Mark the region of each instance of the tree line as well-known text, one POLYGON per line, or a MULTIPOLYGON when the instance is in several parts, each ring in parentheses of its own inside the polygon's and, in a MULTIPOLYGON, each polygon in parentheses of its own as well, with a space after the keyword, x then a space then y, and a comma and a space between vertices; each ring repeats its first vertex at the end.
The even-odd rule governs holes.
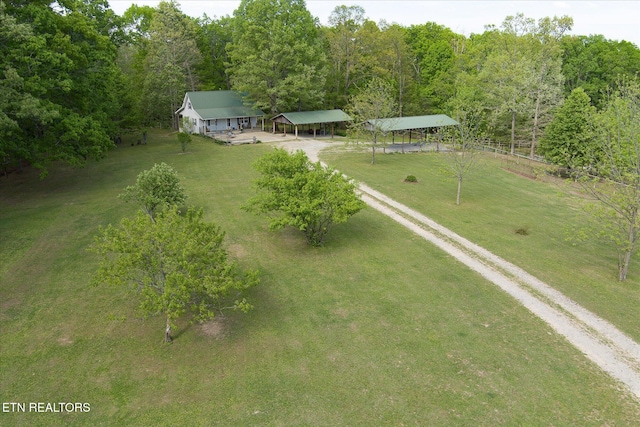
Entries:
POLYGON ((232 89, 247 93, 251 102, 269 114, 290 111, 345 108, 374 81, 385 81, 398 116, 450 113, 462 108, 481 113, 483 127, 492 141, 507 144, 513 153, 519 146, 526 146, 532 155, 559 105, 578 87, 585 91, 595 109, 604 109, 606 94, 622 76, 635 76, 640 70, 640 49, 630 42, 609 40, 600 35, 568 36, 574 21, 567 16, 534 20, 521 14, 506 17, 499 26, 487 25, 483 34, 462 35, 434 22, 408 26, 370 20, 361 6, 336 6, 325 27, 309 12, 303 0, 243 0, 231 16, 194 18, 183 14, 177 1, 163 1, 156 7, 132 5, 121 17, 112 12, 106 0, 0 0, 0 66, 3 76, 0 97, 0 160, 5 171, 29 163, 46 172, 47 164, 61 160, 75 165, 103 157, 121 131, 157 125, 177 127, 174 111, 178 109, 186 91, 232 89))

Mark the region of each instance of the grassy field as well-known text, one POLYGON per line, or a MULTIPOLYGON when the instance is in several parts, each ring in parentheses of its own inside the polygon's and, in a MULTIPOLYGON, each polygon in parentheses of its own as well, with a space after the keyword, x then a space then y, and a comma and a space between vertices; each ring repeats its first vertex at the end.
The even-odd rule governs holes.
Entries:
MULTIPOLYGON (((35 170, 0 179, 0 401, 5 402, 89 402, 89 413, 0 413, 0 425, 168 425, 272 426, 471 425, 635 425, 640 417, 640 405, 567 343, 510 298, 455 261, 370 208, 333 230, 324 248, 308 248, 301 234, 291 229, 270 233, 266 221, 238 209, 251 193, 252 161, 272 148, 266 144, 225 147, 197 138, 187 153, 182 155, 175 136, 152 132, 147 146, 121 146, 104 160, 81 169, 57 166, 43 182, 35 170), (123 289, 88 286, 98 260, 86 251, 99 225, 114 223, 136 210, 116 197, 143 170, 162 160, 178 170, 192 205, 205 208, 205 216, 227 230, 227 247, 242 266, 260 269, 262 282, 250 295, 256 309, 247 315, 233 313, 201 326, 183 322, 172 345, 163 344, 163 318, 139 319, 134 312, 134 298, 123 289)), ((437 183, 451 191, 451 198, 422 193, 428 186, 426 156, 378 156, 380 164, 370 168, 367 154, 343 154, 330 159, 333 164, 394 195, 434 216, 441 215, 446 225, 464 224, 462 233, 513 261, 528 260, 530 248, 542 232, 537 225, 562 219, 560 214, 545 222, 529 218, 553 209, 539 206, 543 202, 565 206, 537 184, 488 166, 486 174, 494 184, 542 198, 528 201, 518 219, 482 199, 497 191, 474 192, 470 181, 459 208, 452 204, 455 189, 451 184, 437 183), (406 192, 401 179, 411 172, 421 181, 406 192), (511 228, 528 224, 530 236, 514 235, 511 228)), ((624 288, 632 302, 620 301, 621 307, 602 308, 601 314, 635 308, 626 315, 636 317, 636 275, 626 285, 604 282, 596 289, 604 295, 616 294, 615 285, 624 288)), ((541 271, 554 261, 543 246, 537 248, 541 271)), ((583 256, 599 260, 601 247, 593 245, 582 248, 583 256)), ((599 265, 590 265, 603 277, 616 274, 599 265)), ((593 306, 610 306, 592 296, 593 306)), ((549 281, 556 272, 541 277, 549 281)), ((628 319, 628 329, 638 320, 628 319)))
POLYGON ((568 186, 563 180, 531 179, 526 159, 519 165, 487 153, 472 176, 463 183, 461 205, 455 206, 456 184, 441 172, 446 166, 446 158, 440 153, 431 153, 377 156, 376 164, 371 166, 369 153, 333 153, 325 159, 335 167, 419 211, 461 235, 523 268, 596 313, 613 323, 636 340, 640 342, 640 318, 632 313, 640 313, 640 260, 637 255, 632 261, 629 277, 624 283, 617 280, 617 258, 615 248, 605 243, 594 241, 579 244, 570 238, 577 227, 590 220, 580 207, 586 200, 575 194, 576 189, 568 186), (420 180, 417 184, 406 184, 403 180, 410 173, 420 180), (526 235, 518 234, 517 230, 526 230, 526 235))

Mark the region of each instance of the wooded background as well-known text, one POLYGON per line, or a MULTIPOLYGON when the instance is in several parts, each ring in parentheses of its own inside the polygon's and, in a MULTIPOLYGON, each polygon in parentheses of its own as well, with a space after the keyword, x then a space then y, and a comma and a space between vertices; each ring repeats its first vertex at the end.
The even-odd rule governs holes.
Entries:
POLYGON ((162 2, 156 7, 132 5, 121 17, 115 14, 105 0, 0 0, 0 69, 3 74, 0 95, 0 163, 5 172, 29 163, 45 171, 48 164, 58 159, 75 165, 103 157, 123 131, 176 125, 174 115, 186 91, 232 89, 245 92, 256 106, 273 115, 281 112, 341 108, 348 110, 350 101, 374 79, 384 80, 391 88, 399 116, 445 113, 454 116, 459 108, 482 112, 483 126, 492 142, 519 147, 532 155, 555 111, 575 88, 582 88, 596 109, 603 108, 607 92, 623 77, 635 77, 640 70, 640 50, 631 42, 608 40, 602 35, 567 36, 574 22, 569 16, 533 20, 522 15, 507 16, 499 27, 488 26, 484 33, 465 36, 432 22, 409 26, 370 21, 361 6, 337 6, 324 27, 310 14, 303 0, 243 0, 232 16, 192 18, 182 13, 177 2, 162 2))

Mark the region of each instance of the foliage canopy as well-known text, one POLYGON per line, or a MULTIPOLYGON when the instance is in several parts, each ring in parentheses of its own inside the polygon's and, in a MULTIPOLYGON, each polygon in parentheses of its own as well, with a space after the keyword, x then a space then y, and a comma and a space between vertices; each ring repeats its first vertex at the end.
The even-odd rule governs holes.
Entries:
POLYGON ((595 157, 594 144, 593 122, 595 118, 596 110, 591 104, 589 97, 582 88, 577 88, 557 110, 552 121, 547 128, 545 137, 540 141, 539 151, 548 160, 556 164, 574 167, 583 167, 598 159, 595 157))
POLYGON ((587 153, 587 167, 573 169, 575 175, 585 191, 593 197, 596 202, 588 206, 587 210, 593 215, 595 222, 591 228, 582 230, 587 235, 591 235, 610 242, 615 246, 618 256, 618 280, 626 280, 632 255, 637 251, 640 238, 640 82, 636 79, 625 79, 618 84, 618 89, 607 94, 605 108, 595 116, 593 121, 595 142, 587 153))
POLYGON ((304 233, 307 243, 313 246, 322 245, 331 225, 346 222, 348 218, 360 211, 365 205, 355 192, 356 186, 352 181, 330 168, 323 167, 320 162, 311 163, 303 151, 299 150, 292 154, 283 149, 277 149, 254 162, 255 169, 262 173, 262 177, 254 181, 258 193, 245 204, 244 210, 267 214, 271 217, 270 230, 280 229, 288 225, 298 228, 304 233))
POLYGON ((135 185, 126 187, 124 192, 119 197, 125 201, 132 201, 139 204, 144 212, 153 219, 158 211, 170 206, 176 206, 185 202, 187 197, 185 192, 181 185, 176 171, 170 166, 163 162, 155 165, 150 169, 142 172, 138 175, 135 185))
POLYGON ((94 285, 103 283, 119 286, 128 286, 139 295, 138 309, 143 316, 166 315, 165 341, 171 341, 171 330, 175 328, 175 321, 188 311, 192 312, 195 321, 202 321, 213 318, 216 312, 228 308, 248 311, 252 307, 243 296, 247 290, 258 283, 257 272, 251 270, 241 277, 237 272, 235 264, 228 259, 228 254, 223 245, 224 234, 218 226, 203 221, 203 211, 191 207, 183 217, 175 207, 163 210, 153 218, 140 211, 133 219, 123 218, 117 228, 111 225, 101 229, 91 249, 104 258, 94 279, 94 285))

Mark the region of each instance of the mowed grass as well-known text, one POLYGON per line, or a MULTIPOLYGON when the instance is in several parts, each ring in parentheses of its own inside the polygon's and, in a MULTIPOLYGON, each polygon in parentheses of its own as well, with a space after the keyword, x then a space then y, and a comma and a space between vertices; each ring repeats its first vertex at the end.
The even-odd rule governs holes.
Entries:
POLYGON ((308 248, 301 233, 290 229, 269 233, 267 221, 244 212, 239 207, 251 195, 252 161, 272 148, 266 144, 224 148, 197 137, 186 154, 181 154, 176 137, 159 131, 150 135, 148 146, 123 146, 112 151, 106 159, 80 170, 57 165, 43 182, 34 170, 0 180, 0 336, 0 401, 5 402, 88 402, 90 413, 0 413, 0 425, 188 425, 255 426, 487 425, 635 425, 640 417, 640 406, 628 393, 522 307, 468 269, 369 207, 332 231, 324 248, 308 248), (227 231, 227 246, 242 268, 259 268, 263 282, 249 295, 256 308, 247 315, 232 313, 202 326, 182 322, 172 345, 163 344, 163 318, 139 319, 135 312, 135 298, 124 289, 88 286, 99 259, 85 251, 100 225, 115 223, 137 209, 116 197, 143 170, 162 160, 177 169, 192 205, 203 207, 206 216, 227 231))
POLYGON ((377 155, 375 165, 370 164, 370 153, 331 153, 325 159, 335 167, 430 217, 436 221, 520 267, 559 290, 585 307, 613 323, 636 340, 640 342, 640 317, 636 315, 640 310, 640 254, 635 254, 631 264, 628 279, 622 283, 617 280, 617 254, 614 246, 594 239, 579 244, 573 237, 575 230, 593 222, 581 207, 590 202, 577 188, 560 179, 553 179, 538 172, 539 179, 532 179, 530 174, 521 174, 536 165, 522 159, 520 166, 509 160, 490 154, 484 155, 471 176, 463 182, 461 204, 455 205, 457 183, 442 173, 447 164, 446 154, 430 152, 401 155, 377 155), (409 174, 415 175, 420 182, 408 184, 402 181, 409 174))

